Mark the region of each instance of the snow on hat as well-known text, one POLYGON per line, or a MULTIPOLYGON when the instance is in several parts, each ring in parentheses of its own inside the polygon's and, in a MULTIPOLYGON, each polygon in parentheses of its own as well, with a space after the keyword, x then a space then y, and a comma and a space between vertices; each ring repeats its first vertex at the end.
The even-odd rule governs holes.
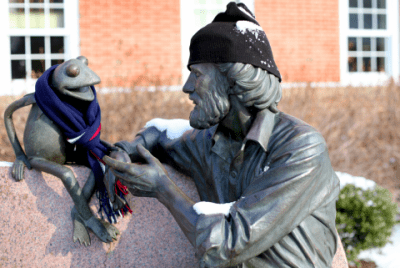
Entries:
POLYGON ((265 33, 256 20, 254 15, 250 11, 243 3, 237 4, 231 1, 227 6, 226 11, 218 14, 211 23, 202 28, 192 37, 190 47, 190 55, 187 67, 190 71, 190 65, 200 63, 217 63, 236 62, 247 63, 265 70, 279 78, 281 83, 281 76, 274 60, 270 44, 265 33))

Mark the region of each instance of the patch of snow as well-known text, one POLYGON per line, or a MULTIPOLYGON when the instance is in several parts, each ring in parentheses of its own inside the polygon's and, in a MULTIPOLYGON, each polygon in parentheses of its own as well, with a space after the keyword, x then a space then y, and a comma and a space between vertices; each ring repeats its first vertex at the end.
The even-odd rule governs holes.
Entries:
POLYGON ((0 161, 0 167, 12 167, 13 165, 13 163, 12 162, 0 161))
POLYGON ((376 248, 363 251, 358 255, 358 258, 367 261, 374 261, 378 268, 396 268, 400 267, 400 224, 398 224, 393 227, 392 234, 389 240, 393 243, 388 242, 383 248, 376 248))
POLYGON ((236 24, 236 28, 243 34, 245 34, 247 31, 252 33, 254 34, 257 39, 258 37, 258 31, 263 31, 263 29, 261 27, 254 23, 247 21, 237 21, 236 24))
POLYGON ((167 119, 155 118, 146 123, 145 128, 151 127, 153 126, 157 128, 160 132, 166 131, 166 134, 169 139, 176 139, 182 136, 185 131, 193 129, 190 125, 189 121, 188 120, 180 119, 167 119))
POLYGON ((202 215, 200 214, 208 215, 219 214, 223 214, 228 217, 231 206, 236 202, 221 204, 209 202, 202 201, 193 205, 193 209, 195 210, 197 214, 202 215))
POLYGON ((349 174, 342 172, 336 172, 336 174, 338 177, 340 181, 340 188, 342 189, 348 184, 352 184, 364 190, 369 190, 373 189, 376 185, 376 183, 374 181, 366 179, 367 178, 357 176, 353 176, 349 174))
POLYGON ((252 18, 254 18, 254 16, 253 16, 242 7, 239 7, 240 10, 244 13, 252 18))

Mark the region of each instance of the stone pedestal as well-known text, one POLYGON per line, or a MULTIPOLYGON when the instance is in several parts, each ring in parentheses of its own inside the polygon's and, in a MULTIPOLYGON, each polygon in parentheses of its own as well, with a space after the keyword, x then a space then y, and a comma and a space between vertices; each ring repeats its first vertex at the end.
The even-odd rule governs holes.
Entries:
MULTIPOLYGON (((32 170, 25 170, 25 179, 17 183, 11 176, 11 168, 3 165, 0 169, 0 267, 129 267, 197 267, 197 261, 192 247, 169 212, 157 200, 149 198, 139 198, 128 196, 133 212, 120 220, 116 227, 122 232, 118 240, 110 244, 103 243, 91 233, 91 247, 86 247, 72 241, 72 224, 70 213, 73 205, 72 200, 59 179, 50 175, 32 170)), ((177 173, 171 168, 167 167, 170 176, 187 195, 197 201, 198 196, 193 183, 184 176, 177 173)), ((341 244, 334 260, 334 268, 348 268, 348 266, 341 244)), ((89 173, 88 168, 78 167, 72 167, 82 187, 89 173)), ((91 203, 93 212, 98 208, 94 197, 91 203)))

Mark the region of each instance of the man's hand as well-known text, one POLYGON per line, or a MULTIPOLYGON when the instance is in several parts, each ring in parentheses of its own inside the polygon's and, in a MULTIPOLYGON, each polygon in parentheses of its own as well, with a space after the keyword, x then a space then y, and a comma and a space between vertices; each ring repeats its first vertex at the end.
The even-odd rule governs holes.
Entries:
MULTIPOLYGON (((116 176, 109 170, 109 167, 106 167, 106 171, 104 177, 104 183, 106 187, 110 200, 113 204, 113 207, 117 210, 124 206, 126 204, 120 200, 115 193, 115 187, 117 180, 116 176)), ((111 151, 109 156, 114 159, 124 162, 128 163, 132 163, 127 153, 121 149, 114 147, 111 151)))
POLYGON ((158 159, 156 158, 139 143, 137 150, 139 154, 148 164, 123 163, 106 156, 102 159, 110 168, 113 174, 120 179, 123 184, 127 186, 132 194, 137 196, 154 197, 159 197, 159 195, 171 181, 170 180, 165 169, 158 159))

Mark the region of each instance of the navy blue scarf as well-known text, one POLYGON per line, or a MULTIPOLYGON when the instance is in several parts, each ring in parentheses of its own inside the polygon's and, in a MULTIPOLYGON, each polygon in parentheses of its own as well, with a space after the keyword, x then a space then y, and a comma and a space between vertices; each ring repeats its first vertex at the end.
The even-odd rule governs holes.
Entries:
POLYGON ((49 84, 51 76, 54 70, 59 65, 55 65, 45 71, 41 77, 37 80, 35 88, 35 99, 37 104, 44 114, 52 120, 62 131, 69 141, 77 138, 75 144, 85 149, 88 163, 95 176, 96 186, 100 203, 100 210, 103 209, 109 220, 111 222, 116 220, 115 216, 111 207, 103 180, 104 174, 101 164, 103 156, 109 152, 108 148, 100 142, 101 118, 100 108, 96 98, 96 93, 95 89, 92 85, 91 88, 95 97, 93 101, 89 103, 87 107, 79 107, 79 109, 72 104, 61 100, 49 84))
POLYGON ((88 163, 95 176, 97 185, 101 182, 104 175, 100 164, 98 160, 108 153, 108 149, 100 142, 101 116, 100 108, 96 98, 96 92, 93 86, 91 88, 95 96, 94 100, 88 104, 87 108, 85 107, 76 108, 70 103, 65 102, 59 98, 59 97, 51 87, 49 83, 50 77, 57 65, 50 67, 37 81, 35 88, 35 99, 37 104, 44 114, 56 124, 62 131, 65 136, 70 140, 82 136, 74 143, 86 149, 88 163), (86 108, 86 111, 82 111, 82 108, 86 108))

